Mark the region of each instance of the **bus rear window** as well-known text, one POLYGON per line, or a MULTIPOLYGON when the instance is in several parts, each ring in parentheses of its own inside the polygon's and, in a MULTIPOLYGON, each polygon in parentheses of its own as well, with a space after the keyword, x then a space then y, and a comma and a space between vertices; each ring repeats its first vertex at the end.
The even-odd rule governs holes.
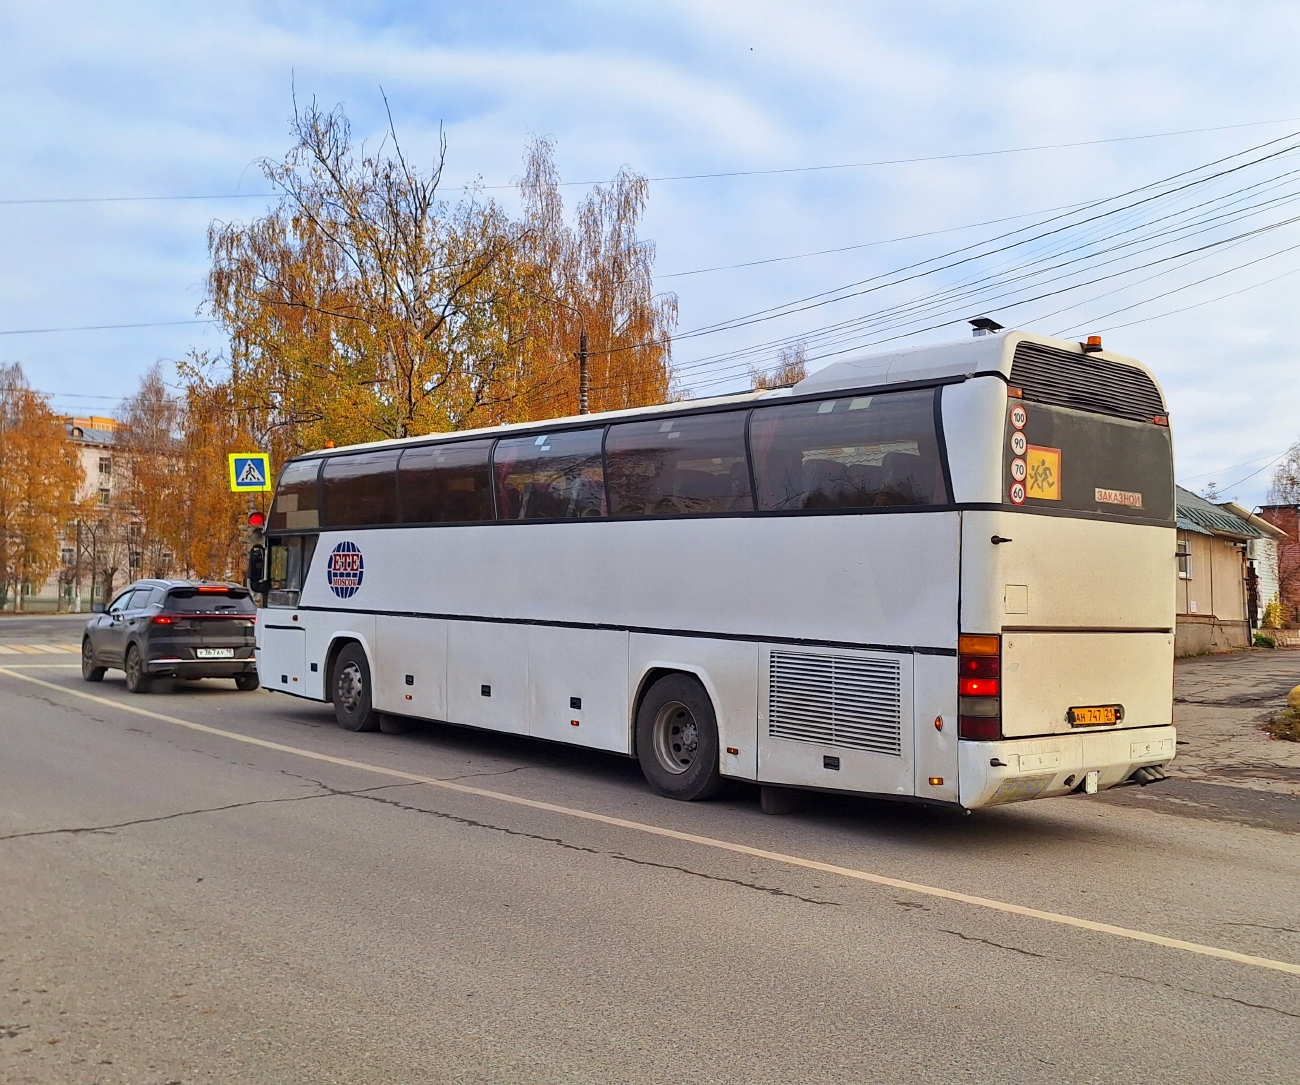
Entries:
POLYGON ((751 419, 750 442, 758 491, 758 508, 765 511, 915 507, 947 503, 947 497, 936 433, 933 389, 854 396, 755 409, 751 419))
POLYGON ((252 615, 256 613, 256 607, 249 593, 242 589, 230 589, 226 591, 207 589, 173 589, 168 594, 164 604, 165 611, 181 613, 225 613, 252 615))
POLYGON ((1048 508, 1165 521, 1174 519, 1174 487, 1170 431, 1168 427, 1060 407, 1013 400, 1009 403, 1004 446, 1004 498, 1009 504, 1031 508, 1048 508))

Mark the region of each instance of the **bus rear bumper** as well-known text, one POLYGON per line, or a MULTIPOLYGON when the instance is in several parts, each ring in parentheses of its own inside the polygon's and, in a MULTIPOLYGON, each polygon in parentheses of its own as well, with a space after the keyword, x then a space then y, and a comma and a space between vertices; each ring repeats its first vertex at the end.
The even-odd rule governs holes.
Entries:
MULTIPOLYGON (((959 742, 959 802, 965 808, 972 809, 1031 799, 1065 795, 1086 787, 1088 773, 1097 773, 1095 790, 1103 790, 1130 782, 1139 769, 1165 765, 1174 758, 1176 733, 1174 726, 1160 726, 983 742, 963 741, 959 742)), ((1158 773, 1141 773, 1140 778, 1160 777, 1158 773)))

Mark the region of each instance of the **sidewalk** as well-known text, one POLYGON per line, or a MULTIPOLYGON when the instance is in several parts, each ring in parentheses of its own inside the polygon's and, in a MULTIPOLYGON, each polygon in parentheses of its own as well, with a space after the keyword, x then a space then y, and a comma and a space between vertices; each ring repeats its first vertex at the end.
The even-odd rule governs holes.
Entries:
POLYGON ((1170 771, 1177 777, 1300 796, 1300 744, 1270 739, 1259 727, 1273 714, 1285 707, 1288 691, 1300 683, 1300 651, 1289 649, 1247 651, 1183 659, 1176 662, 1174 720, 1178 728, 1179 747, 1170 771))
POLYGON ((1096 797, 1111 804, 1187 817, 1229 821, 1287 833, 1300 832, 1300 743, 1272 740, 1260 725, 1285 705, 1289 690, 1300 683, 1300 649, 1260 649, 1176 660, 1174 683, 1174 722, 1178 729, 1178 748, 1166 782, 1145 788, 1127 787, 1104 792, 1096 797))

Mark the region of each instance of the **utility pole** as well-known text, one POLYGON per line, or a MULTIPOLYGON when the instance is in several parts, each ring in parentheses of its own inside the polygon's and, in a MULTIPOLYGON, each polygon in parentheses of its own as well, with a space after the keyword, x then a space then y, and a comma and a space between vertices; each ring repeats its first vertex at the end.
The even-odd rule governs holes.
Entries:
POLYGON ((579 366, 579 414, 589 414, 589 380, 588 357, 588 342, 587 331, 583 325, 580 335, 580 343, 577 355, 579 366))

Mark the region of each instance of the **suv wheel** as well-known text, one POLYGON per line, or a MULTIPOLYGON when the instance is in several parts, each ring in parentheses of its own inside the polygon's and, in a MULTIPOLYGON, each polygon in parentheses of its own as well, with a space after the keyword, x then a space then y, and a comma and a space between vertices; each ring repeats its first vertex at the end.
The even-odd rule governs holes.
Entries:
POLYGON ((106 668, 96 664, 94 658, 93 647, 89 636, 83 638, 81 649, 81 672, 84 680, 90 682, 101 682, 106 672, 106 668))
POLYGON ((125 662, 126 684, 129 692, 142 694, 150 692, 152 685, 152 681, 145 670, 138 646, 132 644, 127 651, 125 662))

